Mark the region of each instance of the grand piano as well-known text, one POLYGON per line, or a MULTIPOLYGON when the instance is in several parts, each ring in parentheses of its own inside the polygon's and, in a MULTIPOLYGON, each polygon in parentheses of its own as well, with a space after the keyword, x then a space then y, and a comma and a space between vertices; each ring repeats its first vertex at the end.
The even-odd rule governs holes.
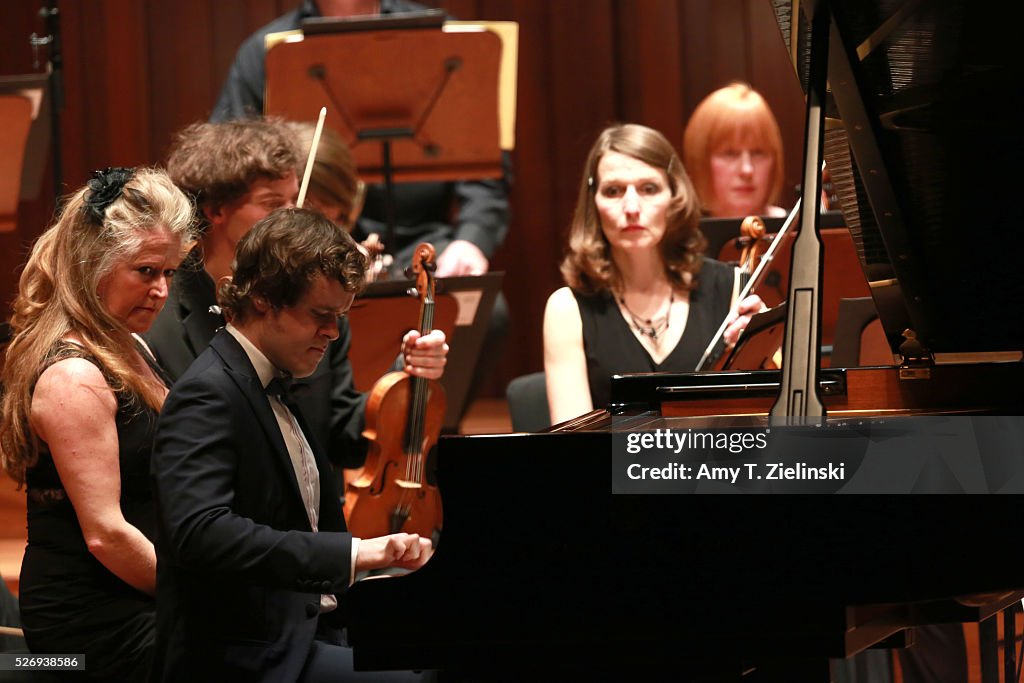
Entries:
MULTIPOLYGON (((621 487, 617 472, 624 434, 653 429, 765 429, 793 377, 784 371, 615 377, 611 406, 543 433, 441 438, 437 473, 445 514, 444 532, 432 561, 408 576, 359 582, 344 600, 357 669, 428 668, 454 672, 457 680, 526 680, 555 679, 681 680, 749 677, 828 680, 828 658, 847 657, 876 645, 904 645, 915 625, 985 619, 1020 598, 1024 583, 1024 545, 1019 542, 1020 499, 1015 495, 930 495, 926 492, 1020 492, 1024 395, 1022 288, 1018 265, 1003 255, 1022 229, 1007 207, 1019 193, 1024 78, 1010 22, 1000 22, 982 2, 820 2, 774 2, 780 29, 809 98, 807 167, 812 174, 826 158, 894 357, 893 367, 809 369, 823 407, 824 427, 791 427, 874 442, 878 429, 911 433, 917 449, 949 450, 944 438, 965 423, 971 434, 970 458, 982 481, 980 490, 922 468, 910 486, 888 495, 832 495, 843 486, 811 487, 815 494, 761 485, 663 490, 639 495, 621 487)), ((813 319, 787 321, 787 344, 794 346, 790 325, 815 339, 813 319)), ((811 181, 804 206, 815 206, 814 177, 811 181)), ((815 228, 810 210, 800 235, 815 228)), ((839 449, 842 438, 818 446, 839 449)))

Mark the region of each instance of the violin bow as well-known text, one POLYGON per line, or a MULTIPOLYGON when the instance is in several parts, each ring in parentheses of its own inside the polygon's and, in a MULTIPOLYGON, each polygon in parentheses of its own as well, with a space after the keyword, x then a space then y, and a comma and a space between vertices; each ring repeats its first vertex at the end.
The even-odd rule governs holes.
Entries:
MULTIPOLYGON (((765 270, 771 262, 784 236, 795 222, 801 206, 801 201, 799 198, 783 225, 777 233, 768 249, 762 256, 757 266, 746 284, 737 297, 737 303, 743 301, 757 285, 765 270)), ((715 348, 723 336, 727 326, 728 316, 721 324, 694 370, 701 371, 711 356, 715 348)))
POLYGON ((296 204, 296 208, 302 208, 304 203, 312 170, 314 163, 319 142, 323 128, 327 110, 323 106, 320 111, 309 152, 296 204))

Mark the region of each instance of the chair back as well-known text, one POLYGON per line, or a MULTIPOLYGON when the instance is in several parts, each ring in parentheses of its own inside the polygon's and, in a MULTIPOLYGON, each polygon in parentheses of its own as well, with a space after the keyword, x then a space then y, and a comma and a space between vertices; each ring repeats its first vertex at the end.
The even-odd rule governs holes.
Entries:
POLYGON ((513 431, 518 432, 536 432, 541 431, 551 426, 551 420, 546 391, 545 374, 541 371, 517 377, 509 382, 506 391, 513 431))

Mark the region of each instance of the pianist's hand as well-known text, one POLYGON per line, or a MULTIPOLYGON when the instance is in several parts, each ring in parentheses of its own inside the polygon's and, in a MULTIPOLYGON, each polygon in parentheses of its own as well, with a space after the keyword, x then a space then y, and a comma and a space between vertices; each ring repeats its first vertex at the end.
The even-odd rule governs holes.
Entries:
POLYGON ((393 567, 412 570, 419 568, 428 561, 433 552, 431 541, 416 534, 398 533, 381 537, 360 540, 356 558, 356 572, 393 567))
POLYGON ((767 309, 764 303, 758 295, 751 295, 739 302, 738 306, 729 313, 726 319, 727 326, 723 336, 728 347, 734 346, 740 335, 749 323, 751 316, 767 309))

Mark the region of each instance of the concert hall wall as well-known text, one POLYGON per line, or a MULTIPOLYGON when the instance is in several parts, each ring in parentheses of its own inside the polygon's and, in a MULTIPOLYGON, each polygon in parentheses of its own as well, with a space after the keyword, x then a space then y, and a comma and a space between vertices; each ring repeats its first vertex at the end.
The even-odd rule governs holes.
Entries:
MULTIPOLYGON (((557 267, 585 153, 600 128, 613 121, 634 121, 660 129, 679 147, 686 119, 702 96, 733 79, 744 79, 766 95, 782 126, 787 157, 787 188, 798 183, 804 119, 802 97, 767 0, 445 0, 436 4, 461 19, 515 20, 520 24, 517 135, 511 223, 508 237, 492 265, 506 272, 504 289, 511 311, 511 337, 496 375, 484 389, 486 394, 501 395, 509 378, 542 368, 541 317, 546 296, 561 284, 557 267)), ((65 191, 81 185, 93 169, 114 165, 160 164, 175 129, 208 116, 238 44, 253 30, 296 5, 295 0, 59 0, 66 103, 60 121, 65 191)), ((40 200, 21 204, 17 232, 0 235, 0 291, 6 316, 17 285, 16 272, 26 248, 48 222, 54 206, 52 164, 40 200)), ((37 13, 44 0, 4 2, 0 41, 7 46, 0 57, 0 75, 33 72, 29 34, 46 30, 37 13)), ((792 206, 793 197, 783 197, 783 205, 792 206)))

